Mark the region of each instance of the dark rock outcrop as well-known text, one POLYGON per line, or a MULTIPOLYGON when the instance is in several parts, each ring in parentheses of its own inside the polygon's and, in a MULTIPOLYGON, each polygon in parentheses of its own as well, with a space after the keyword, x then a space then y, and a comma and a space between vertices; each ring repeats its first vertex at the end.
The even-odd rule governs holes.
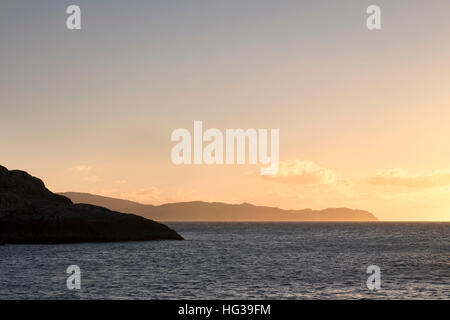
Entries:
POLYGON ((15 170, 10 171, 4 167, 0 166, 0 243, 15 243, 30 244, 92 242, 167 240, 184 240, 181 236, 169 227, 151 220, 132 214, 119 213, 102 207, 86 204, 73 204, 71 200, 63 196, 55 194, 48 190, 40 179, 34 177, 23 171, 15 170))

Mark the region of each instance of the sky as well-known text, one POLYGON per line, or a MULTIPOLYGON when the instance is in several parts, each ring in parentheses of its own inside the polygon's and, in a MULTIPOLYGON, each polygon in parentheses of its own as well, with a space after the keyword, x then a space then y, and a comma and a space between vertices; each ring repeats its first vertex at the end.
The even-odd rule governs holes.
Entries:
POLYGON ((265 0, 81 1, 37 1, 8 0, 0 2, 0 164, 10 169, 22 169, 42 179, 53 192, 77 191, 127 199, 152 204, 196 200, 276 206, 287 209, 346 207, 368 210, 385 221, 450 221, 450 58, 450 2, 443 0, 428 1, 411 0, 269 1, 265 0), (185 128, 192 132, 194 120, 201 120, 205 128, 280 129, 280 170, 277 176, 265 177, 259 174, 260 165, 173 165, 170 156, 175 143, 169 140, 174 129, 185 128), (371 31, 366 28, 366 7, 375 3, 381 7, 382 30, 371 31), (71 3, 81 7, 82 30, 68 30, 66 9, 71 3))

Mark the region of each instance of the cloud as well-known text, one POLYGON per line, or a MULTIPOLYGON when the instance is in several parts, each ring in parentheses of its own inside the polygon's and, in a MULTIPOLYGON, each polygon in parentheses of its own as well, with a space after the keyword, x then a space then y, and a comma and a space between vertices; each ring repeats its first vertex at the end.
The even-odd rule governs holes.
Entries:
POLYGON ((216 197, 212 197, 208 194, 194 189, 179 189, 163 190, 154 186, 150 186, 150 187, 134 190, 125 191, 117 189, 90 190, 89 192, 103 196, 124 199, 144 204, 149 204, 156 205, 173 202, 196 201, 200 200, 213 202, 214 201, 220 201, 216 197))
POLYGON ((311 185, 351 185, 350 181, 344 179, 338 174, 331 170, 321 166, 311 161, 291 160, 286 161, 280 161, 279 168, 277 175, 267 176, 262 176, 266 179, 288 184, 311 185))
POLYGON ((95 174, 96 173, 92 171, 98 171, 93 169, 91 166, 85 165, 77 165, 70 168, 70 171, 74 172, 73 177, 76 179, 80 181, 91 183, 96 183, 102 180, 99 176, 95 174))
POLYGON ((95 183, 101 181, 100 177, 99 177, 95 175, 90 175, 92 176, 87 176, 82 178, 82 181, 91 182, 95 183))
POLYGON ((71 171, 80 172, 86 172, 91 170, 92 168, 91 166, 83 165, 77 165, 70 168, 71 171))
POLYGON ((376 174, 375 176, 369 179, 370 183, 378 185, 385 185, 405 187, 418 188, 429 188, 446 186, 450 185, 450 171, 436 171, 432 173, 424 175, 409 175, 404 169, 399 168, 395 169, 392 169, 386 172, 376 174))
POLYGON ((124 191, 126 192, 115 190, 105 190, 98 192, 99 195, 116 198, 125 199, 145 204, 157 204, 162 202, 161 200, 162 194, 159 188, 155 187, 148 187, 150 188, 145 188, 134 191, 124 191))

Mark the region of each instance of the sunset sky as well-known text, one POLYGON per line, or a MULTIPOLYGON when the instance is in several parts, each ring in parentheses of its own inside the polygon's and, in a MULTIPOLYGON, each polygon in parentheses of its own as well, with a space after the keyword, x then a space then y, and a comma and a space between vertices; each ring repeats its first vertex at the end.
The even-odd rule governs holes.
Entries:
POLYGON ((27 1, 7 0, 0 3, 0 39, 1 45, 0 74, 0 164, 10 169, 22 169, 43 179, 53 192, 77 191, 127 199, 152 204, 197 200, 276 206, 288 209, 346 207, 369 210, 382 220, 450 221, 450 4, 449 0, 345 1, 188 0, 166 1, 27 1), (193 130, 193 120, 202 120, 205 128, 263 128, 280 130, 280 176, 262 177, 259 173, 260 165, 174 165, 170 159, 172 131, 178 128, 193 130), (377 3, 382 9, 382 31, 369 31, 366 27, 366 7, 377 3), (66 6, 78 4, 82 11, 82 30, 66 30, 66 6))

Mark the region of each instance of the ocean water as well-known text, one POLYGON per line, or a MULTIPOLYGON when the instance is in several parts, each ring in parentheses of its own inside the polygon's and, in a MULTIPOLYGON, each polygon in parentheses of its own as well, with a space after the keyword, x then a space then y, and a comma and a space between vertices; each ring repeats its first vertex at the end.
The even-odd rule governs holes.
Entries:
POLYGON ((186 241, 172 241, 54 245, 8 245, 0 247, 0 299, 450 299, 450 223, 167 223, 185 237, 186 241), (69 276, 66 272, 68 265, 78 265, 81 269, 81 290, 67 290, 66 281, 69 276), (372 291, 367 288, 366 282, 369 275, 365 271, 369 265, 378 265, 381 271, 381 289, 372 291))

